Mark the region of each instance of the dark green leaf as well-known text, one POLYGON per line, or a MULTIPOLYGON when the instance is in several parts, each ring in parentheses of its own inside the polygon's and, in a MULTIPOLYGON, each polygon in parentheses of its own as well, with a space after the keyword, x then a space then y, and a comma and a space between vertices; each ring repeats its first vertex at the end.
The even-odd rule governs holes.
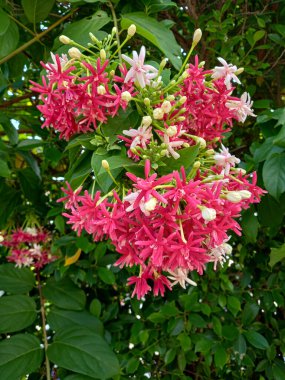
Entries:
POLYGON ((257 304, 251 303, 247 303, 244 308, 242 315, 242 322, 245 326, 249 325, 253 322, 257 315, 259 311, 259 307, 257 304))
POLYGON ((134 357, 129 360, 128 361, 126 366, 126 370, 128 374, 132 374, 136 372, 139 366, 140 362, 138 359, 139 358, 134 357))
POLYGON ((119 364, 116 357, 107 344, 100 335, 96 334, 88 329, 75 327, 69 327, 63 329, 55 334, 54 340, 48 349, 48 356, 51 361, 61 367, 96 379, 106 379, 116 375, 119 373, 119 364))
POLYGON ((285 244, 284 244, 278 248, 271 248, 270 256, 270 260, 269 265, 272 267, 277 263, 284 259, 285 257, 285 244))
POLYGON ((99 317, 101 313, 101 304, 99 300, 97 299, 93 299, 91 303, 90 302, 90 306, 89 309, 91 314, 97 317, 99 317))
POLYGON ((234 351, 238 353, 239 355, 243 355, 245 354, 247 349, 247 345, 245 340, 243 336, 240 333, 238 337, 238 338, 234 344, 233 347, 234 351))
POLYGON ((0 298, 0 333, 9 333, 22 330, 26 327, 30 326, 35 320, 37 315, 36 310, 36 305, 32 298, 24 295, 15 295, 11 296, 5 296, 0 298))
POLYGON ((39 368, 41 364, 43 356, 43 351, 40 346, 40 342, 35 336, 25 333, 27 334, 19 334, 7 339, 0 342, 0 366, 1 380, 17 380, 23 376, 25 377, 25 375, 31 373, 39 368))
POLYGON ((10 24, 10 19, 7 13, 0 9, 0 36, 2 36, 7 30, 10 24))
POLYGON ((214 355, 214 359, 215 365, 219 368, 223 368, 227 361, 227 354, 225 348, 223 346, 219 346, 216 351, 214 355))
POLYGON ((22 5, 26 16, 30 22, 34 24, 41 21, 44 21, 49 14, 55 2, 55 0, 22 0, 22 5))
POLYGON ((111 285, 115 283, 115 277, 113 273, 110 269, 100 267, 99 269, 98 267, 98 275, 101 280, 105 283, 111 285))
POLYGON ((253 347, 264 350, 265 349, 269 346, 268 341, 259 333, 255 331, 247 331, 249 332, 245 332, 244 334, 247 340, 253 347))
POLYGON ((0 177, 10 177, 10 170, 8 166, 7 162, 1 159, 0 160, 0 177))
POLYGON ((81 310, 84 308, 86 300, 86 296, 83 290, 79 289, 70 279, 66 278, 59 281, 55 281, 54 279, 49 279, 46 284, 43 288, 43 292, 44 296, 56 306, 63 309, 72 310, 81 310))
POLYGON ((102 335, 103 333, 103 325, 101 321, 97 318, 85 310, 83 311, 64 310, 54 307, 53 306, 48 314, 48 322, 52 329, 56 331, 62 328, 71 326, 70 327, 74 326, 76 328, 81 326, 89 329, 97 334, 102 335))
POLYGON ((266 189, 274 198, 279 199, 280 195, 285 191, 285 164, 284 166, 285 158, 285 153, 281 153, 279 154, 273 154, 270 158, 266 160, 263 169, 263 178, 266 189))
POLYGON ((243 231, 243 232, 248 242, 253 243, 255 242, 257 237, 259 225, 257 217, 254 213, 254 210, 255 209, 251 208, 242 213, 242 219, 241 224, 243 231))
POLYGON ((177 350, 175 349, 177 348, 173 348, 169 349, 166 353, 164 358, 165 364, 170 364, 175 359, 177 350))
POLYGON ((10 21, 9 25, 5 32, 1 35, 0 36, 0 59, 6 56, 15 50, 18 44, 19 38, 19 32, 18 27, 15 22, 11 21, 10 21))
POLYGON ((0 267, 0 289, 13 294, 20 294, 29 292, 33 287, 35 283, 35 278, 33 273, 30 269, 26 268, 17 268, 12 264, 2 264, 0 267))

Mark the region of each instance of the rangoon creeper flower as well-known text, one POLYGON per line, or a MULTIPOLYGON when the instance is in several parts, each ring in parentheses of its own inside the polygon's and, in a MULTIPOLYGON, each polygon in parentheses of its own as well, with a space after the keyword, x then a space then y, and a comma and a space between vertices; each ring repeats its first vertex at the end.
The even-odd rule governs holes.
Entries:
POLYGON ((230 255, 232 251, 232 247, 227 243, 225 242, 220 245, 210 250, 211 261, 214 262, 214 270, 218 269, 217 268, 217 264, 220 263, 222 267, 223 265, 223 264, 226 260, 226 255, 230 255))
POLYGON ((236 166, 234 165, 240 163, 240 159, 236 158, 235 156, 230 154, 228 149, 222 144, 222 149, 221 147, 220 152, 215 154, 214 157, 215 162, 217 166, 220 166, 224 168, 224 174, 227 175, 229 174, 230 170, 230 168, 236 166))
POLYGON ((180 157, 179 153, 178 153, 173 149, 176 148, 183 146, 184 142, 185 141, 170 141, 169 136, 166 134, 165 133, 163 139, 167 149, 166 156, 168 157, 171 155, 174 159, 178 159, 180 157))
POLYGON ((69 60, 66 54, 62 54, 62 57, 58 56, 58 59, 56 59, 56 55, 51 52, 51 56, 53 63, 47 63, 46 66, 51 72, 53 69, 58 70, 60 69, 67 64, 69 60))
POLYGON ((244 123, 247 117, 247 116, 251 116, 255 117, 256 116, 251 108, 253 104, 250 97, 249 93, 245 92, 241 96, 240 100, 229 100, 229 101, 225 103, 226 107, 235 112, 235 115, 239 121, 244 123))
POLYGON ((241 84, 240 80, 238 78, 235 74, 238 70, 236 65, 229 64, 222 58, 220 57, 218 58, 219 62, 224 66, 219 67, 217 66, 213 69, 212 78, 215 79, 219 79, 225 77, 224 82, 228 90, 231 88, 231 80, 239 84, 241 84))
POLYGON ((158 70, 150 65, 145 65, 144 63, 146 52, 145 46, 142 46, 139 55, 138 55, 136 51, 133 51, 133 59, 123 54, 122 58, 126 61, 132 66, 128 72, 125 78, 125 83, 130 81, 130 80, 134 82, 138 82, 139 86, 143 88, 147 85, 150 84, 150 80, 157 76, 158 70))
POLYGON ((171 276, 167 276, 169 279, 175 281, 171 283, 172 288, 176 284, 180 283, 179 284, 182 288, 186 289, 186 283, 191 284, 189 285, 197 286, 197 283, 187 277, 189 272, 187 269, 179 268, 178 268, 174 271, 168 270, 168 271, 171 276))
POLYGON ((141 145, 143 149, 146 149, 147 145, 146 145, 149 140, 150 140, 152 136, 151 127, 148 127, 144 125, 142 126, 141 126, 137 129, 123 130, 123 133, 133 139, 131 145, 130 144, 130 149, 136 147, 137 145, 141 145))

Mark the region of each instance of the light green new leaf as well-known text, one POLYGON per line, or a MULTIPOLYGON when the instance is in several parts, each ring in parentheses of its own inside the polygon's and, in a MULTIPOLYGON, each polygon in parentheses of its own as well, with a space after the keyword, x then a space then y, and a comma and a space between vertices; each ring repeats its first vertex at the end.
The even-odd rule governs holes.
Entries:
POLYGON ((0 368, 1 380, 17 380, 22 377, 37 370, 40 366, 42 361, 43 355, 43 351, 40 346, 40 342, 35 336, 28 334, 19 334, 7 339, 3 340, 0 344, 0 368))
POLYGON ((271 248, 270 256, 270 260, 269 265, 270 265, 272 269, 272 267, 283 259, 285 258, 285 244, 284 244, 278 248, 271 248))
POLYGON ((12 264, 2 264, 0 267, 0 289, 6 292, 14 294, 21 294, 29 292, 33 288, 35 281, 34 275, 30 269, 26 268, 17 268, 12 264))
POLYGON ((22 5, 26 16, 30 22, 34 24, 41 21, 45 20, 48 15, 53 7, 55 0, 22 0, 22 5))
POLYGON ((154 18, 147 16, 142 12, 136 12, 132 13, 124 14, 122 16, 121 25, 123 29, 127 29, 131 24, 135 24, 137 29, 137 33, 152 43, 157 47, 164 53, 166 58, 167 56, 177 70, 181 67, 182 62, 178 57, 181 53, 181 49, 174 37, 172 31, 167 28, 164 24, 158 21, 154 18))
POLYGON ((50 360, 58 366, 95 379, 107 379, 118 374, 119 372, 119 364, 117 358, 108 345, 101 336, 85 328, 73 327, 67 327, 56 333, 53 342, 48 349, 48 356, 50 360))

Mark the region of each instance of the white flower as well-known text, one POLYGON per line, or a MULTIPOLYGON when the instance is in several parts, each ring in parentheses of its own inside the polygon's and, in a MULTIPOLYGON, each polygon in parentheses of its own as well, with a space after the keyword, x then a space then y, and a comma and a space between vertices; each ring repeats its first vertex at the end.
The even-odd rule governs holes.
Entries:
POLYGON ((147 116, 143 116, 142 121, 142 125, 146 127, 150 126, 152 122, 152 118, 148 115, 147 116))
POLYGON ((162 108, 158 107, 159 108, 155 108, 153 111, 153 117, 155 120, 159 120, 163 119, 164 114, 164 110, 162 108))
POLYGON ((228 149, 223 146, 225 145, 222 145, 222 147, 220 150, 220 152, 215 154, 214 156, 215 162, 217 166, 222 166, 225 170, 225 175, 228 175, 230 171, 230 168, 236 166, 234 165, 240 163, 240 160, 233 155, 230 154, 228 149))
POLYGON ((29 228, 31 227, 27 227, 25 230, 27 233, 33 236, 37 236, 37 232, 38 233, 36 228, 35 227, 29 228))
POLYGON ((216 217, 216 210, 212 208, 203 207, 201 213, 202 216, 205 221, 208 222, 214 220, 216 217))
POLYGON ((171 103, 169 102, 171 101, 166 100, 162 103, 161 108, 162 109, 164 113, 169 113, 172 107, 171 103))
POLYGON ((148 127, 144 125, 142 126, 141 126, 137 129, 123 130, 123 133, 133 139, 131 144, 129 148, 133 148, 137 146, 137 145, 141 145, 143 149, 146 149, 146 143, 150 140, 152 136, 151 127, 148 127))
POLYGON ((223 264, 226 260, 226 257, 224 256, 231 254, 232 250, 232 248, 228 243, 224 242, 224 243, 211 249, 209 253, 211 258, 210 262, 214 262, 214 270, 216 270, 218 262, 219 263, 223 266, 223 264))
POLYGON ((170 137, 172 137, 176 135, 178 131, 177 132, 177 127, 174 125, 172 125, 168 127, 165 133, 170 137))
POLYGON ((125 83, 131 80, 138 83, 143 89, 146 85, 150 84, 150 80, 157 76, 158 70, 150 65, 145 65, 144 63, 146 51, 144 46, 142 46, 139 55, 138 55, 136 51, 133 51, 133 59, 123 54, 122 58, 126 61, 132 66, 128 72, 125 78, 125 83))
POLYGON ((176 268, 175 272, 168 269, 168 271, 171 276, 167 276, 169 279, 174 281, 171 285, 172 287, 177 284, 179 283, 181 287, 185 289, 186 287, 186 283, 189 283, 190 285, 197 286, 197 283, 187 277, 189 272, 187 269, 180 268, 176 268))
POLYGON ((227 63, 223 58, 219 57, 218 59, 219 61, 223 66, 220 67, 216 66, 213 70, 212 78, 215 79, 223 78, 224 76, 224 82, 228 90, 231 88, 231 80, 232 80, 239 84, 241 83, 237 76, 234 74, 238 71, 237 66, 230 64, 227 63))
POLYGON ((40 257, 42 255, 42 251, 41 246, 37 244, 33 244, 33 248, 30 248, 29 253, 30 251, 31 255, 40 257))
POLYGON ((234 111, 235 115, 239 121, 244 123, 247 117, 247 116, 251 116, 255 117, 256 116, 251 108, 253 103, 251 100, 250 95, 246 92, 244 92, 241 97, 240 100, 230 100, 225 104, 227 108, 234 111))
POLYGON ((64 66, 66 65, 69 60, 66 54, 62 54, 60 58, 59 56, 59 65, 58 62, 56 59, 56 57, 51 51, 51 56, 53 63, 47 63, 46 66, 48 69, 48 71, 52 71, 53 69, 58 70, 64 66))
MULTIPOLYGON (((157 200, 156 199, 152 197, 146 201, 145 200, 144 196, 140 201, 139 203, 139 207, 142 212, 147 216, 151 215, 150 214, 150 211, 152 211, 155 209, 157 202, 157 200)), ((142 190, 137 190, 139 191, 133 192, 125 196, 123 200, 129 202, 130 204, 126 209, 127 212, 130 212, 134 210, 134 204, 141 191, 142 190)))
POLYGON ((166 154, 167 157, 170 157, 170 155, 175 159, 177 159, 181 156, 173 149, 176 148, 183 146, 184 142, 185 141, 170 141, 169 136, 166 134, 164 134, 163 140, 164 138, 164 143, 166 146, 167 151, 166 154))

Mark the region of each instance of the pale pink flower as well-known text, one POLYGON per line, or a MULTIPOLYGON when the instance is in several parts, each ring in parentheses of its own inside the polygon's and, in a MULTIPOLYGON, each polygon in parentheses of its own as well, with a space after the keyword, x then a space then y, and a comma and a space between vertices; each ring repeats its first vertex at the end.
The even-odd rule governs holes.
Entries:
POLYGON ((238 78, 234 73, 238 71, 237 66, 230 64, 229 64, 222 58, 220 57, 218 58, 219 62, 224 66, 219 66, 221 67, 216 66, 213 70, 212 77, 213 79, 217 79, 224 78, 224 82, 228 91, 231 87, 231 80, 239 84, 241 84, 240 80, 238 78))
POLYGON ((57 70, 61 69, 66 65, 69 60, 67 55, 65 54, 60 55, 62 56, 54 55, 51 51, 51 56, 53 63, 48 63, 47 62, 46 67, 48 71, 53 71, 53 69, 57 70))
POLYGON ((185 142, 181 140, 171 141, 170 142, 170 137, 166 134, 164 134, 163 139, 164 143, 166 146, 167 151, 166 154, 167 157, 170 157, 170 155, 175 159, 177 159, 181 156, 173 149, 176 148, 181 148, 185 142))
POLYGON ((139 86, 143 88, 147 85, 150 84, 150 80, 157 76, 158 70, 150 65, 145 65, 144 62, 145 58, 146 50, 144 46, 142 46, 139 54, 135 51, 133 51, 133 59, 123 54, 122 58, 129 63, 131 67, 127 74, 125 78, 125 82, 129 82, 130 80, 134 82, 138 82, 139 86))
POLYGON ((167 276, 169 279, 175 281, 171 283, 171 285, 172 287, 177 284, 179 283, 180 286, 185 289, 186 287, 186 283, 189 283, 190 285, 197 286, 197 283, 187 277, 189 272, 187 269, 181 268, 180 269, 179 267, 175 269, 175 271, 168 270, 168 271, 171 276, 167 276))
POLYGON ((230 170, 230 168, 236 166, 234 165, 240 163, 240 159, 236 158, 235 156, 230 154, 228 149, 222 144, 222 149, 221 147, 220 152, 215 154, 214 157, 215 162, 217 166, 220 166, 224 168, 224 174, 227 175, 229 174, 230 170))
POLYGON ((220 245, 215 247, 210 250, 210 257, 211 257, 210 261, 213 262, 214 262, 214 270, 218 269, 217 268, 217 264, 220 263, 222 267, 223 265, 223 264, 226 260, 226 255, 227 255, 231 254, 232 250, 232 247, 227 243, 225 242, 229 239, 226 239, 226 241, 220 245))
POLYGON ((152 136, 151 127, 148 127, 144 125, 142 126, 141 126, 137 129, 123 130, 123 133, 128 136, 132 138, 132 142, 129 148, 133 148, 139 145, 144 149, 146 149, 148 145, 146 145, 151 138, 152 136))
POLYGON ((225 105, 229 109, 234 111, 235 115, 239 121, 244 123, 247 117, 247 116, 251 116, 255 117, 256 116, 251 108, 253 104, 250 97, 249 93, 245 92, 241 96, 240 100, 231 100, 227 101, 225 105))

